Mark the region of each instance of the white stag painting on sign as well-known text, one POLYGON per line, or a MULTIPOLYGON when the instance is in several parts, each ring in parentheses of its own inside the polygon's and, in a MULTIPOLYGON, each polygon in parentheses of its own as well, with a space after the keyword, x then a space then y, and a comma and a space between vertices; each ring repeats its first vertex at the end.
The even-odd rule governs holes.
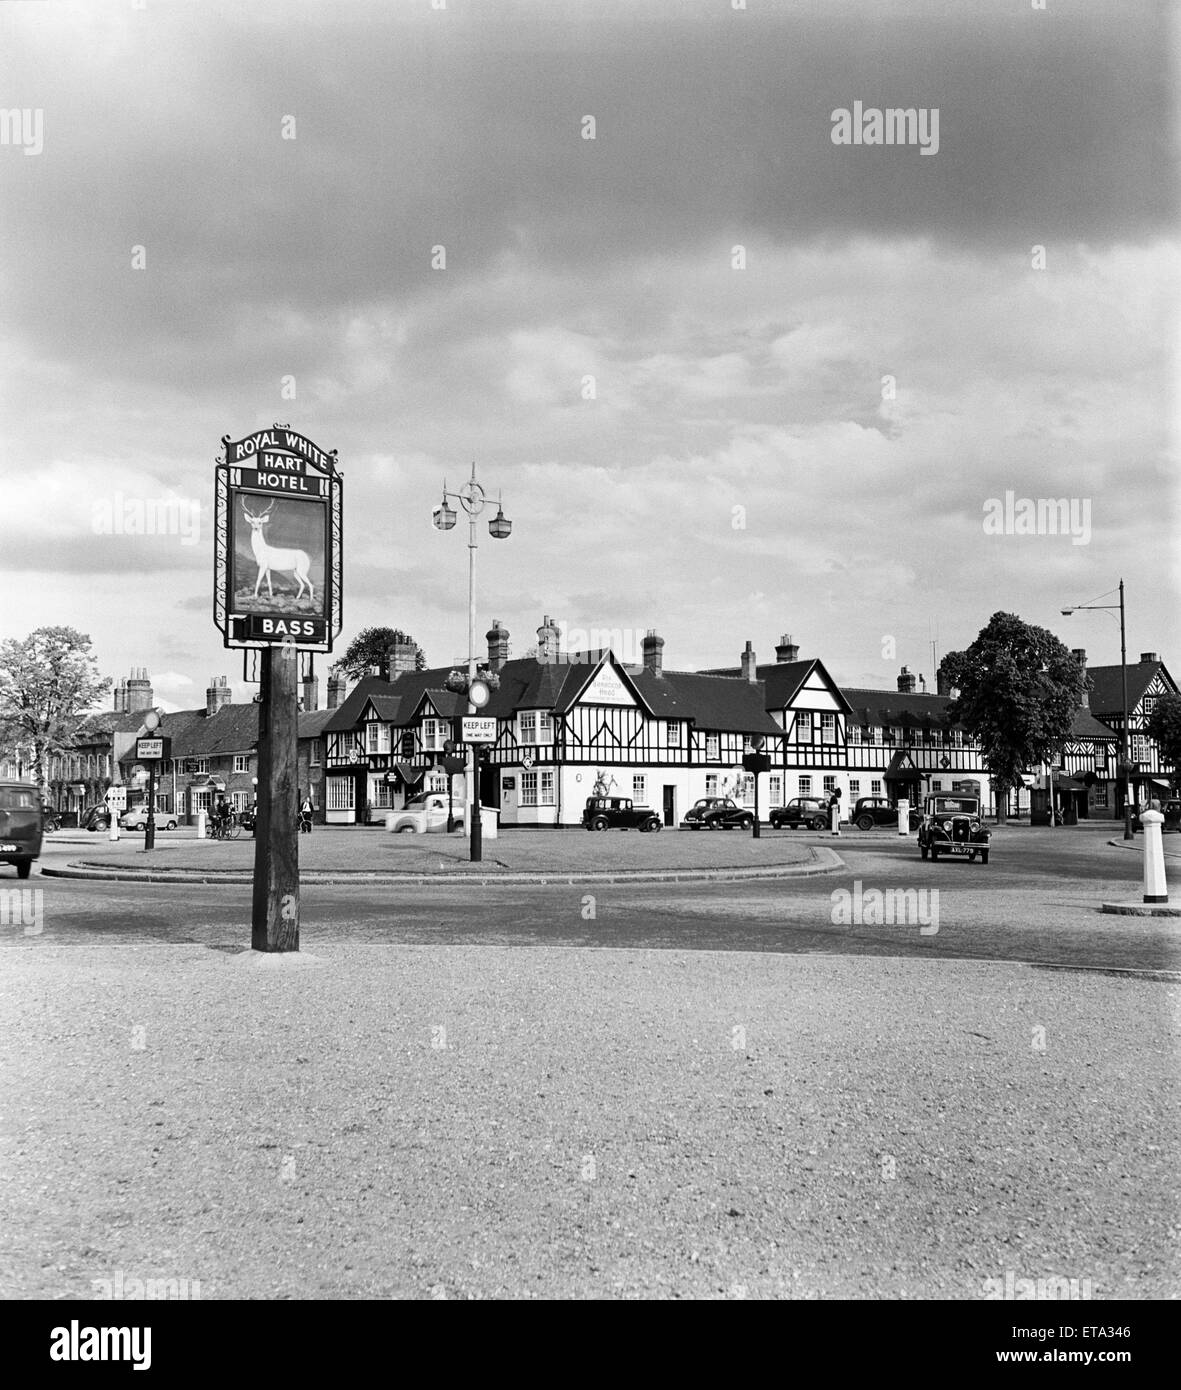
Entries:
POLYGON ((323 507, 290 499, 271 499, 265 507, 258 503, 255 508, 243 497, 235 542, 235 607, 240 611, 263 611, 292 610, 317 613, 323 605, 323 507))

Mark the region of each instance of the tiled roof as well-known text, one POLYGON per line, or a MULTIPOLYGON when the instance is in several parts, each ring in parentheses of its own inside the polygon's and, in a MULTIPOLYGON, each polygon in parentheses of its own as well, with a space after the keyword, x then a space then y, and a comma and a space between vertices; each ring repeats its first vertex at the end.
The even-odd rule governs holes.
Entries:
MULTIPOLYGON (((625 682, 635 690, 642 704, 655 716, 691 720, 701 729, 769 734, 782 732, 765 711, 762 685, 725 677, 666 671, 660 676, 639 668, 621 666, 625 682)), ((564 712, 574 704, 596 670, 596 663, 540 662, 534 658, 517 658, 504 663, 499 672, 499 683, 483 713, 503 719, 513 718, 518 710, 534 708, 564 712)), ((389 716, 375 703, 380 717, 396 723, 399 709, 405 719, 412 717, 426 692, 442 715, 466 713, 463 697, 443 688, 451 667, 401 674, 391 683, 380 677, 367 677, 335 712, 327 727, 331 732, 354 729, 368 699, 398 699, 398 705, 389 716)))
MULTIPOLYGON (((1090 710, 1101 718, 1108 716, 1122 717, 1123 707, 1121 669, 1119 665, 1089 667, 1087 673, 1094 684, 1089 698, 1090 710)), ((1163 673, 1166 684, 1175 689, 1175 685, 1162 661, 1127 663, 1128 709, 1133 712, 1157 672, 1163 673)))
POLYGON ((1076 712, 1072 726, 1071 733, 1074 738, 1095 739, 1115 739, 1119 736, 1109 727, 1098 720, 1088 709, 1080 707, 1076 712))
POLYGON ((842 692, 852 709, 854 720, 862 725, 912 727, 937 726, 943 728, 956 727, 955 722, 948 718, 947 709, 951 702, 950 697, 921 692, 907 692, 845 687, 842 692))

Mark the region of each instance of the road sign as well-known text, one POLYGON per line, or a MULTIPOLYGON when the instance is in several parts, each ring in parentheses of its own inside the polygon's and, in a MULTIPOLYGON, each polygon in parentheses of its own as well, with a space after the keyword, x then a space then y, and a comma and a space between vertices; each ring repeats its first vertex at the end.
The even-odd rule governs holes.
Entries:
POLYGON ((127 799, 127 790, 125 785, 120 784, 109 787, 105 795, 106 804, 111 809, 122 811, 126 809, 127 799))
POLYGON ((495 717, 464 716, 462 720, 462 741, 467 744, 490 744, 496 742, 497 732, 497 721, 495 717))
POLYGON ((159 761, 168 757, 168 751, 165 744, 170 741, 162 737, 153 738, 137 738, 136 743, 136 758, 141 761, 159 761))

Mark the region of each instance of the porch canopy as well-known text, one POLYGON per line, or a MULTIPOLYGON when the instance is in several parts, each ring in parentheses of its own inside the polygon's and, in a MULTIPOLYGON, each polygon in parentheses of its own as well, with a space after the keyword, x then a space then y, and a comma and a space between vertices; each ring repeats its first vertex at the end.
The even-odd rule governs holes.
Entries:
POLYGON ((402 783, 409 789, 419 785, 428 770, 427 766, 416 767, 408 762, 395 762, 393 771, 390 775, 391 781, 395 776, 401 779, 402 783))

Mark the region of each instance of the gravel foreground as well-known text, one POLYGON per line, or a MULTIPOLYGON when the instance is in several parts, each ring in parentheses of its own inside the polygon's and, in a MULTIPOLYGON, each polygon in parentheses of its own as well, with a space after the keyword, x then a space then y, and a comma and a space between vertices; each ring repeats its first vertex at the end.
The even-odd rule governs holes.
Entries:
POLYGON ((3 982, 0 1291, 6 1298, 91 1298, 95 1279, 199 1280, 201 1298, 650 1297, 983 1298, 988 1278, 1076 1278, 1093 1300, 1179 1295, 1177 987, 1008 965, 833 957, 596 950, 323 945, 306 967, 196 946, 53 948, 9 954, 3 982))

